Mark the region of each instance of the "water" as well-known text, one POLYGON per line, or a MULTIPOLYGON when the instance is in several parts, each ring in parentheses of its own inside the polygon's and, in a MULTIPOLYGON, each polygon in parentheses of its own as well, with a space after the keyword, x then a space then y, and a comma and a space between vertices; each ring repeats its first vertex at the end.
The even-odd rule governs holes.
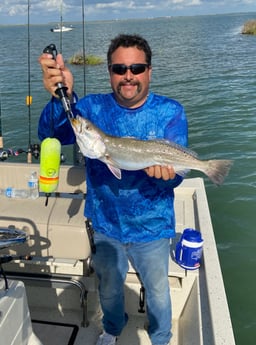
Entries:
MULTIPOLYGON (((256 278, 255 274, 256 256, 255 206, 256 202, 256 160, 255 147, 256 117, 255 76, 256 36, 240 35, 241 28, 248 19, 255 19, 256 14, 243 14, 188 17, 102 22, 93 22, 86 24, 86 53, 100 56, 105 60, 103 65, 92 67, 86 66, 86 93, 108 92, 110 88, 105 57, 110 39, 120 32, 139 33, 147 38, 153 49, 153 76, 151 90, 179 100, 185 107, 189 122, 189 145, 203 158, 225 158, 234 160, 234 165, 224 185, 218 188, 205 179, 207 193, 233 324, 237 345, 254 345, 256 337, 256 278)), ((37 58, 45 46, 53 42, 60 47, 59 34, 51 33, 49 25, 30 27, 31 93, 34 100, 29 108, 25 101, 28 91, 28 34, 26 26, 16 27, 0 27, 1 47, 1 62, 0 69, 2 116, 2 126, 5 147, 27 147, 29 138, 29 128, 31 128, 31 143, 37 142, 37 121, 42 108, 49 96, 42 86, 40 68, 37 62, 37 58)), ((64 56, 68 58, 82 49, 82 26, 74 23, 76 27, 74 31, 63 34, 62 49, 64 56)), ((82 66, 72 66, 76 82, 75 89, 81 97, 84 89, 82 66)), ((66 149, 67 161, 71 161, 71 151, 66 149)), ((189 176, 198 176, 198 173, 193 173, 189 176)))

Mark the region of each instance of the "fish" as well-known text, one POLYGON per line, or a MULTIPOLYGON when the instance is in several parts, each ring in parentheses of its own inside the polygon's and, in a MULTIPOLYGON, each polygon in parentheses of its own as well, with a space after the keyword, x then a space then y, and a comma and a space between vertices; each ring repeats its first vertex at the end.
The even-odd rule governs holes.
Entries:
POLYGON ((228 174, 233 163, 233 160, 221 159, 199 160, 197 153, 183 146, 171 141, 163 139, 149 140, 142 140, 131 137, 119 137, 106 134, 86 118, 77 115, 70 119, 71 125, 75 134, 77 143, 82 154, 87 157, 93 159, 97 159, 105 163, 116 178, 121 179, 122 175, 121 170, 125 170, 134 171, 157 165, 172 167, 177 174, 184 176, 189 170, 195 170, 203 172, 215 185, 221 185, 228 174))

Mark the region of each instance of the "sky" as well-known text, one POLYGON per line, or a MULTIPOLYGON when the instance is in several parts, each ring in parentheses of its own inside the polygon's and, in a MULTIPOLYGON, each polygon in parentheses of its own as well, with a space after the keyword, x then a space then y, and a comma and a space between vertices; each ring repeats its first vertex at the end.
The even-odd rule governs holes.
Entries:
MULTIPOLYGON (((62 17, 64 22, 73 22, 82 21, 82 2, 84 5, 84 16, 86 21, 95 20, 108 20, 138 18, 147 18, 167 16, 184 16, 193 15, 218 14, 244 12, 256 12, 256 0, 115 0, 102 0, 98 1, 94 0, 63 0, 62 11, 62 17)), ((28 5, 30 2, 30 24, 44 24, 60 21, 61 6, 62 0, 1 0, 0 5, 0 25, 13 24, 26 24, 28 20, 28 5)))

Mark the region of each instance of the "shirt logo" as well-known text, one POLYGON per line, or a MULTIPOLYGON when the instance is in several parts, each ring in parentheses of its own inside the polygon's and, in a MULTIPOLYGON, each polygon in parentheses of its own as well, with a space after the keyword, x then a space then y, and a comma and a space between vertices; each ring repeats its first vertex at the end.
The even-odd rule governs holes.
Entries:
POLYGON ((156 132, 152 130, 153 131, 150 131, 147 137, 149 140, 157 139, 156 138, 156 132))

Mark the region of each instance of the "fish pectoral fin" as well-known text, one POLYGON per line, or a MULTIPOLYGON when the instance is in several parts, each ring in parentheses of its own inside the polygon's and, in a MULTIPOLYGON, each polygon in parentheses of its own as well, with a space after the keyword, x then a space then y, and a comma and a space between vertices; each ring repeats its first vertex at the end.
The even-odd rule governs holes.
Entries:
POLYGON ((117 179, 121 179, 122 177, 121 170, 116 166, 118 166, 117 162, 115 162, 109 154, 105 154, 104 161, 107 166, 112 173, 117 179))
POLYGON ((118 168, 112 165, 108 164, 107 165, 109 169, 116 178, 120 180, 122 178, 121 174, 121 170, 118 168))

